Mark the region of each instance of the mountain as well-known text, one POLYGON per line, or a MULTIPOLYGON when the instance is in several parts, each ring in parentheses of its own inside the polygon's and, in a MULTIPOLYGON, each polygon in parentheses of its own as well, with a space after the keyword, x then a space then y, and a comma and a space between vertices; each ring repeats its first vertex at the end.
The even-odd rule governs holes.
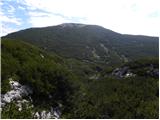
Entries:
POLYGON ((159 69, 158 46, 158 38, 156 37, 129 35, 120 34, 96 25, 91 25, 69 23, 56 26, 41 28, 32 28, 13 33, 3 37, 1 41, 1 108, 2 118, 8 119, 9 118, 24 119, 28 118, 49 119, 53 118, 88 119, 141 119, 155 119, 159 117, 159 69))
POLYGON ((100 26, 94 25, 90 25, 70 23, 65 23, 60 25, 48 27, 40 28, 32 28, 12 33, 3 38, 17 39, 25 41, 40 47, 41 48, 49 52, 53 52, 65 57, 70 58, 74 58, 79 59, 85 61, 101 63, 104 63, 109 65, 118 64, 139 58, 142 58, 148 56, 153 57, 157 57, 158 55, 158 48, 159 42, 158 37, 154 37, 135 35, 126 35, 117 33, 108 29, 106 29, 100 26))

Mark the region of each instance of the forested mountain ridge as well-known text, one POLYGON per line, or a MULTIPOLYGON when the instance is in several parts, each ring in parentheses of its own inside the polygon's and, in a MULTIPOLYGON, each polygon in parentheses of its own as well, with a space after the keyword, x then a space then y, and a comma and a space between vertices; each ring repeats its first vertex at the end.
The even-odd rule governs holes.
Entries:
POLYGON ((4 37, 5 38, 15 39, 19 39, 33 44, 40 47, 41 48, 50 52, 54 52, 62 56, 71 58, 75 58, 94 62, 103 63, 111 65, 114 64, 120 64, 120 63, 129 61, 134 59, 141 58, 149 56, 156 57, 158 56, 158 37, 141 36, 135 35, 125 35, 114 32, 108 29, 106 29, 100 26, 94 25, 77 24, 73 23, 67 23, 59 25, 49 27, 39 28, 32 28, 12 33, 4 37))
POLYGON ((43 118, 47 119, 54 118, 81 118, 85 119, 89 118, 122 119, 150 119, 155 119, 159 118, 159 78, 158 37, 123 35, 104 28, 99 26, 69 23, 65 24, 43 28, 33 28, 12 33, 2 38, 1 45, 2 50, 1 62, 2 70, 1 74, 2 82, 1 94, 2 118, 43 118))

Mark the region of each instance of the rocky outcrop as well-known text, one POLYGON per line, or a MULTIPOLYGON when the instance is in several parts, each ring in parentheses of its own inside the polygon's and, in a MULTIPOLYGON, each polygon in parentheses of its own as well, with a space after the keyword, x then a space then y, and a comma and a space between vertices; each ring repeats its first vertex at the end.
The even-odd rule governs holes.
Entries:
POLYGON ((127 66, 122 67, 114 69, 112 73, 113 76, 116 76, 121 78, 126 77, 132 77, 136 75, 140 75, 141 77, 141 75, 145 76, 158 77, 159 77, 159 69, 152 64, 144 66, 140 66, 136 68, 132 68, 132 69, 127 66), (139 69, 141 70, 142 68, 142 71, 139 71, 139 69))
MULTIPOLYGON (((31 95, 33 93, 31 88, 30 87, 25 85, 21 85, 19 82, 15 81, 11 78, 9 78, 9 82, 11 89, 11 90, 6 93, 1 95, 1 103, 2 111, 5 106, 5 105, 10 103, 14 101, 14 102, 18 108, 18 111, 22 111, 23 107, 21 106, 26 105, 27 107, 28 108, 32 108, 35 106, 32 104, 32 100, 30 96, 28 95, 31 95), (22 98, 27 97, 30 99, 29 101, 25 99, 22 98)), ((33 113, 33 118, 42 119, 56 119, 60 118, 61 113, 60 111, 60 107, 62 107, 62 106, 60 103, 59 106, 55 108, 51 107, 50 111, 48 111, 44 110, 40 112, 34 111, 33 111, 32 115, 33 113)))
POLYGON ((151 64, 148 71, 147 72, 146 71, 147 75, 154 77, 159 77, 159 69, 157 68, 155 68, 153 64, 151 64))
POLYGON ((125 67, 117 68, 114 70, 113 69, 112 75, 115 76, 122 78, 125 77, 132 77, 136 75, 130 71, 132 70, 128 69, 130 68, 126 66, 125 67))
POLYGON ((39 119, 56 119, 60 118, 61 113, 59 107, 53 108, 51 107, 50 111, 42 110, 44 111, 39 112, 35 112, 34 117, 34 118, 39 119))
POLYGON ((21 97, 28 96, 30 94, 32 94, 32 91, 30 87, 28 86, 22 85, 18 82, 17 81, 13 81, 11 77, 9 80, 10 87, 11 85, 11 90, 6 93, 1 95, 1 107, 4 107, 6 104, 11 102, 15 100, 20 100, 23 98, 21 97))

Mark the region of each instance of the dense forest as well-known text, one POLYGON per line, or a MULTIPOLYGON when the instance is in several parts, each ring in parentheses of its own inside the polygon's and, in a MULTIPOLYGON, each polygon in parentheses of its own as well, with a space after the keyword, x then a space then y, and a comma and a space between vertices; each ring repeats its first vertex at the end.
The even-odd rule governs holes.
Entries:
MULTIPOLYGON (((135 44, 131 45, 133 41, 127 46, 127 39, 123 41, 118 41, 118 36, 122 39, 120 34, 108 30, 110 36, 108 38, 113 39, 112 44, 104 43, 100 42, 100 47, 96 46, 97 42, 97 37, 95 35, 91 36, 90 32, 94 32, 98 31, 99 36, 103 36, 107 37, 105 30, 96 26, 90 26, 84 29, 88 32, 87 42, 89 48, 96 48, 92 52, 82 49, 86 42, 84 39, 80 43, 74 41, 73 44, 66 43, 62 44, 61 48, 58 48, 60 37, 63 43, 64 39, 60 34, 58 38, 59 30, 64 33, 65 29, 70 30, 71 28, 67 25, 67 29, 63 25, 63 30, 60 26, 56 26, 53 31, 57 31, 58 33, 51 35, 55 37, 52 44, 47 43, 47 39, 43 41, 43 37, 38 37, 43 34, 38 34, 38 36, 30 29, 24 38, 22 38, 24 30, 2 38, 1 45, 1 91, 2 101, 1 99, 2 108, 1 117, 5 119, 8 118, 50 118, 75 118, 80 119, 84 118, 101 119, 138 119, 155 119, 159 118, 159 62, 157 45, 158 41, 150 40, 150 37, 143 37, 143 39, 131 37, 127 34, 125 37, 135 40, 144 45, 142 48, 135 44), (84 57, 82 54, 84 50, 88 57, 84 57), (67 47, 69 48, 73 46, 71 52, 67 47), (127 53, 123 56, 126 48, 127 53), (91 38, 95 39, 90 43, 91 38), (108 57, 102 58, 108 54, 108 57), (99 60, 96 55, 100 56, 99 60), (135 59, 131 59, 134 55, 135 59), (77 56, 73 57, 75 53, 77 56), (121 48, 122 46, 126 46, 126 47, 121 48), (50 47, 46 47, 46 43, 47 45, 50 47), (114 39, 113 36, 117 37, 114 39)), ((80 30, 77 26, 72 25, 77 33, 72 34, 71 38, 65 34, 64 37, 71 43, 70 39, 75 39, 80 42, 77 38, 82 38, 82 33, 77 32, 80 30), (74 34, 79 34, 78 37, 74 36, 74 34)), ((52 28, 45 28, 40 31, 45 31, 52 28)), ((49 36, 48 41, 52 40, 49 36)), ((51 36, 48 32, 46 35, 51 36)))

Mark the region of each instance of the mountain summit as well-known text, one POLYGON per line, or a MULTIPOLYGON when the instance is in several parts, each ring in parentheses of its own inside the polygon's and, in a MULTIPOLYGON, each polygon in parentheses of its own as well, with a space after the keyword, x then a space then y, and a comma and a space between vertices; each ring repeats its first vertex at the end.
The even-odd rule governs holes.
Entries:
POLYGON ((94 25, 79 24, 73 23, 65 23, 55 26, 53 26, 41 28, 32 28, 13 33, 9 34, 10 35, 5 36, 5 38, 16 39, 22 40, 31 43, 40 47, 41 48, 50 52, 55 52, 60 55, 66 57, 79 59, 88 61, 105 63, 106 64, 117 64, 139 58, 151 56, 152 57, 158 56, 158 37, 141 36, 135 35, 126 35, 118 33, 115 32, 108 29, 106 29, 100 26, 94 25))
POLYGON ((57 26, 68 27, 83 27, 88 26, 84 24, 74 23, 64 23, 57 26))

